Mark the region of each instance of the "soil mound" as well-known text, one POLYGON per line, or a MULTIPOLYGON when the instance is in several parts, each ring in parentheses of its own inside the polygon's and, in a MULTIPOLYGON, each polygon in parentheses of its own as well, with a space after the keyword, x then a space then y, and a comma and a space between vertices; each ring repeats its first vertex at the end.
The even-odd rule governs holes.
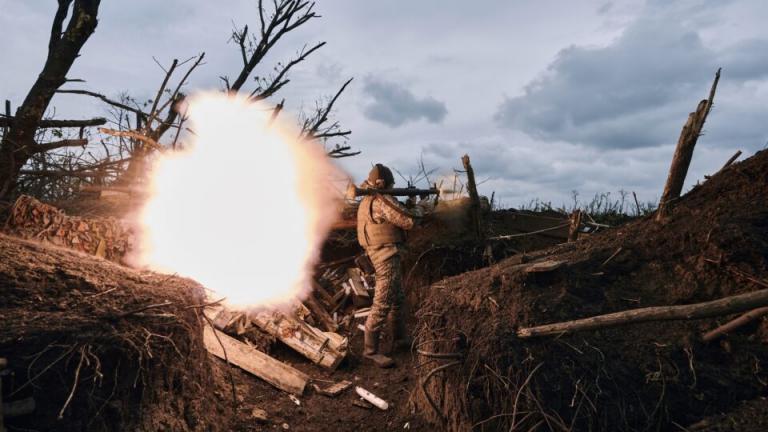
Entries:
POLYGON ((7 419, 6 424, 12 430, 79 430, 100 431, 123 430, 163 430, 186 431, 227 429, 222 417, 225 410, 209 390, 214 388, 210 361, 202 341, 200 306, 204 301, 203 288, 192 280, 132 270, 102 259, 64 249, 0 235, 0 314, 3 330, 0 334, 0 357, 6 357, 11 374, 3 377, 4 403, 35 403, 34 414, 7 419))
POLYGON ((756 290, 768 274, 768 152, 764 151, 741 163, 732 165, 682 197, 666 221, 657 222, 650 216, 616 229, 529 255, 528 259, 566 262, 552 271, 528 273, 521 257, 512 257, 490 267, 453 277, 432 285, 417 315, 418 377, 425 390, 415 391, 413 401, 439 426, 453 430, 667 430, 694 424, 704 418, 734 409, 741 401, 754 399, 766 393, 768 352, 768 327, 761 319, 718 341, 704 344, 699 335, 734 317, 649 323, 535 339, 519 339, 516 329, 643 307, 689 304, 756 290))

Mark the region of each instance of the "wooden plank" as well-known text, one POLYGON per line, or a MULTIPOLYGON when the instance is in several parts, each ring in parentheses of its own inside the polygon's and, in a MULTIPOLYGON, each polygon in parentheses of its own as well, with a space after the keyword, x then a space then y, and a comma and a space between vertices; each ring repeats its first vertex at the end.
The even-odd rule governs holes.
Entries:
POLYGON ((353 267, 348 269, 349 283, 352 290, 352 296, 353 304, 357 307, 363 307, 372 305, 372 300, 363 282, 362 277, 363 277, 360 269, 353 267))
POLYGON ((302 395, 309 379, 306 374, 273 358, 254 348, 208 326, 204 326, 204 343, 207 350, 218 358, 225 359, 224 350, 226 350, 227 357, 229 362, 275 386, 279 389, 292 394, 302 395))
POLYGON ((324 388, 314 385, 317 392, 325 396, 331 397, 335 397, 337 396, 352 385, 351 381, 344 380, 324 388))

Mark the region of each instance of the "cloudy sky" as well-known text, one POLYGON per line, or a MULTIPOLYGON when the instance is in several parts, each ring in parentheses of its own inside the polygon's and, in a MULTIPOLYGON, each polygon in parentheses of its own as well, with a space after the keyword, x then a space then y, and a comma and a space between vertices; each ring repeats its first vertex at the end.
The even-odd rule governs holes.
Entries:
MULTIPOLYGON (((724 68, 714 108, 697 147, 687 187, 716 170, 738 149, 748 156, 767 146, 768 126, 768 3, 762 0, 532 1, 491 0, 389 1, 318 0, 317 9, 321 16, 282 40, 260 72, 267 73, 275 62, 290 60, 303 45, 326 40, 328 44, 291 72, 291 82, 280 95, 293 113, 313 106, 315 98, 331 96, 348 77, 355 79, 338 103, 337 119, 353 132, 349 144, 364 153, 341 162, 357 181, 363 177, 373 162, 389 164, 405 174, 415 174, 420 157, 428 168, 447 173, 460 166, 460 156, 469 152, 484 194, 495 192, 505 206, 517 206, 537 198, 557 204, 570 203, 572 189, 584 200, 599 192, 636 191, 641 201, 658 200, 677 138, 688 114, 708 92, 717 67, 724 68)), ((220 75, 237 75, 240 54, 228 40, 233 24, 258 27, 256 0, 206 1, 202 0, 124 1, 102 0, 98 29, 87 43, 69 76, 87 80, 81 87, 115 96, 124 90, 138 98, 150 98, 164 75, 151 57, 167 64, 206 51, 206 65, 192 76, 190 89, 218 89, 220 75)), ((5 31, 0 46, 0 98, 19 104, 44 63, 51 20, 56 7, 53 0, 0 0, 0 27, 5 31)), ((57 116, 80 118, 103 115, 106 108, 93 100, 61 95, 53 100, 57 116)))

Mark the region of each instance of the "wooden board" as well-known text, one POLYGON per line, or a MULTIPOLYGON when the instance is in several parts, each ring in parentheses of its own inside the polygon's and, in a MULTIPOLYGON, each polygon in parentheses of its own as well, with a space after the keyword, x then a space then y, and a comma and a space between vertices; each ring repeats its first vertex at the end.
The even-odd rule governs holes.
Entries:
POLYGON ((256 349, 206 325, 204 329, 204 343, 207 350, 218 358, 225 359, 224 350, 226 350, 227 357, 229 362, 275 386, 279 389, 292 394, 302 395, 309 379, 307 375, 300 371, 273 358, 256 349))
POLYGON ((372 300, 363 282, 361 271, 357 268, 348 268, 348 282, 352 290, 352 294, 353 304, 357 307, 364 307, 372 305, 372 300))

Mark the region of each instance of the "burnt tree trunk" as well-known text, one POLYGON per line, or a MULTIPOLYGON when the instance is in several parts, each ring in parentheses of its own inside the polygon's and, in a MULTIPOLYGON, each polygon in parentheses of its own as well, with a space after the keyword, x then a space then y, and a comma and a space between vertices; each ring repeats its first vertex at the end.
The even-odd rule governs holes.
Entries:
POLYGON ((671 164, 668 176, 656 216, 657 221, 663 219, 669 211, 671 203, 680 196, 698 137, 700 136, 703 126, 712 106, 716 89, 720 76, 720 69, 718 69, 708 98, 700 101, 695 112, 690 113, 688 119, 681 132, 671 164))
POLYGON ((13 121, 8 128, 0 144, 0 199, 8 196, 13 190, 20 171, 32 155, 57 148, 67 146, 65 142, 58 143, 39 144, 35 142, 36 131, 45 112, 57 89, 66 82, 66 76, 83 46, 97 26, 97 16, 100 0, 73 0, 58 0, 58 7, 52 26, 47 59, 41 72, 22 103, 18 108, 13 121), (72 5, 72 15, 64 31, 62 29, 70 9, 72 5))

